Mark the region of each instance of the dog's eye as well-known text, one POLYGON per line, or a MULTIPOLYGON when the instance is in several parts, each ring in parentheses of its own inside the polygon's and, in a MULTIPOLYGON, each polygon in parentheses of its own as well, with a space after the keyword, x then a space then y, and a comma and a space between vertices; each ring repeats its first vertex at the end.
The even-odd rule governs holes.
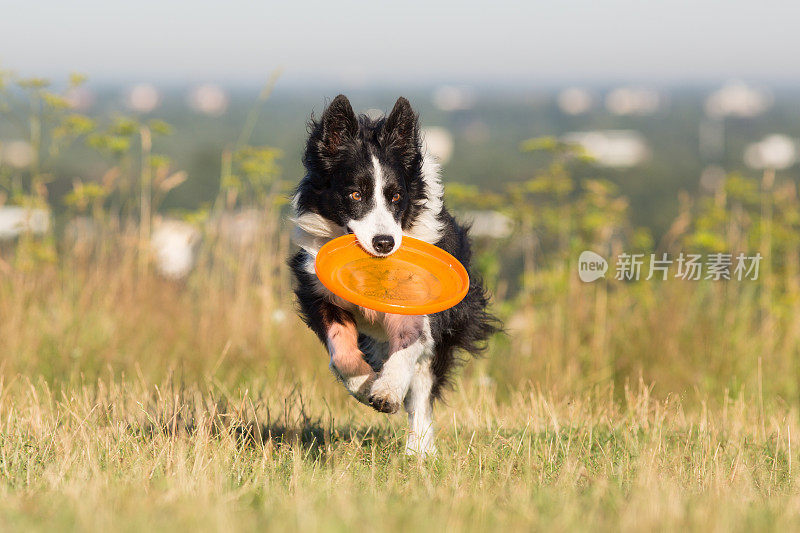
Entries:
POLYGON ((391 201, 393 202, 391 203, 395 203, 399 201, 401 197, 400 193, 395 193, 392 197, 391 201))
POLYGON ((349 194, 350 198, 356 201, 360 201, 362 198, 361 192, 355 191, 349 194))

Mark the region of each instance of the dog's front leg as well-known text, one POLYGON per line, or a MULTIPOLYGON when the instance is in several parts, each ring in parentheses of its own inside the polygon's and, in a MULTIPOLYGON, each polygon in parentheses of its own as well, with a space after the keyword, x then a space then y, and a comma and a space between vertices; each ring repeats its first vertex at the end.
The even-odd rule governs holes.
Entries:
POLYGON ((409 316, 386 314, 384 324, 389 340, 389 355, 371 389, 368 402, 378 411, 389 413, 395 413, 401 406, 415 373, 416 364, 429 350, 432 343, 426 317, 422 316, 409 316))
POLYGON ((358 346, 358 334, 355 324, 351 321, 339 321, 328 324, 326 333, 327 347, 331 358, 330 363, 330 368, 353 396, 363 403, 367 403, 370 388, 376 378, 376 374, 367 362, 358 346))

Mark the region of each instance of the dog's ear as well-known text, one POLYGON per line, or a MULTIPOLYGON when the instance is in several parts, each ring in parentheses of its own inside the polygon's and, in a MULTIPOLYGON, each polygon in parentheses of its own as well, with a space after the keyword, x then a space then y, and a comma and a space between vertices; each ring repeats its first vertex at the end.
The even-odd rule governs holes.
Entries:
POLYGON ((420 150, 418 118, 407 99, 399 97, 383 126, 382 139, 384 144, 401 162, 408 170, 421 161, 420 150))
POLYGON ((358 122, 356 116, 350 103, 346 96, 341 94, 336 96, 324 112, 321 119, 322 131, 322 142, 326 150, 330 153, 335 153, 347 137, 354 137, 358 131, 358 122))

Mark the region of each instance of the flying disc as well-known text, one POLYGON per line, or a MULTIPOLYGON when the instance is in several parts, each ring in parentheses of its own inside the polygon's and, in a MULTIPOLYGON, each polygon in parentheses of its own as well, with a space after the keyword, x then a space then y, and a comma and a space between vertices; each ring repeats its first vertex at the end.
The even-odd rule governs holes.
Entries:
POLYGON ((404 236, 400 248, 389 257, 376 257, 369 254, 361 247, 352 233, 329 241, 319 250, 315 263, 316 273, 323 285, 333 293, 358 306, 382 312, 409 315, 422 315, 436 313, 454 306, 464 298, 469 288, 469 277, 463 265, 451 255, 442 249, 421 240, 404 236))

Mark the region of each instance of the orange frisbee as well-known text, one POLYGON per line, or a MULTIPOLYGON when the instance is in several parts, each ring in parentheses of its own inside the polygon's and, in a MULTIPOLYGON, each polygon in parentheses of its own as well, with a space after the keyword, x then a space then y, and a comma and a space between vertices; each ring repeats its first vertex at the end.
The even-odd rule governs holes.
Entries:
POLYGON ((463 265, 450 254, 438 247, 418 239, 403 236, 400 248, 392 255, 384 258, 372 256, 361 247, 352 233, 329 241, 319 250, 315 263, 316 274, 325 287, 335 294, 356 305, 381 312, 409 315, 425 315, 445 310, 458 304, 466 295, 469 287, 469 277, 463 265))

